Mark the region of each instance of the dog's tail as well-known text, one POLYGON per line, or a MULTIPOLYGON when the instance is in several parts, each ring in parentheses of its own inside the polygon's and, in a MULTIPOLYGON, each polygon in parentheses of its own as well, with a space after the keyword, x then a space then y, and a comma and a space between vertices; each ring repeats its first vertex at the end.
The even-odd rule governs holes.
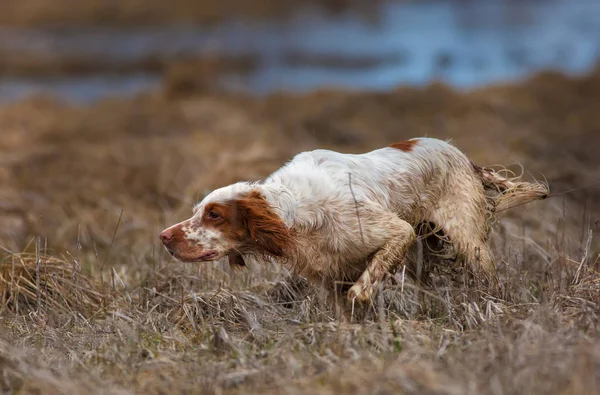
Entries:
MULTIPOLYGON (((481 167, 473 164, 476 173, 480 178, 485 189, 489 191, 493 191, 497 193, 495 196, 489 198, 494 208, 494 212, 499 212, 537 200, 542 200, 548 197, 550 193, 549 187, 547 183, 538 181, 532 182, 525 182, 520 180, 521 176, 510 177, 506 177, 491 169, 481 167)), ((503 172, 511 173, 505 168, 503 172)))

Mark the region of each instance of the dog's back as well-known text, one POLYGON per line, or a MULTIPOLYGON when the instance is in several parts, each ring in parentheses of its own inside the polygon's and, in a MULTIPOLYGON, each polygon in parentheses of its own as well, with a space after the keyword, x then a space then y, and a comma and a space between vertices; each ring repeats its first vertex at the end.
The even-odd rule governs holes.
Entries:
POLYGON ((423 213, 430 205, 435 205, 446 189, 455 180, 464 185, 467 178, 471 178, 470 182, 482 183, 475 179, 475 174, 467 157, 452 145, 444 141, 431 138, 419 138, 392 145, 361 154, 350 154, 321 149, 301 153, 269 177, 265 182, 280 182, 292 189, 300 201, 325 202, 335 197, 349 203, 370 201, 405 218, 419 217, 418 212, 423 213))

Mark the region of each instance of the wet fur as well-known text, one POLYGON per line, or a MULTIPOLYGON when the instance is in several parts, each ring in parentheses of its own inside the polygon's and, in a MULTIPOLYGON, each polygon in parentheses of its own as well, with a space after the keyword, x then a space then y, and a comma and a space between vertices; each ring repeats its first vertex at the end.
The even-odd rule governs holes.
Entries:
POLYGON ((331 289, 339 282, 348 282, 352 285, 348 293, 350 300, 370 301, 387 274, 392 274, 405 263, 417 240, 432 235, 450 244, 458 256, 483 274, 486 281, 497 282, 496 268, 487 243, 490 221, 497 211, 546 197, 549 191, 545 184, 523 182, 516 178, 509 179, 489 169, 477 166, 449 142, 430 138, 417 138, 359 155, 347 154, 326 150, 317 150, 300 153, 262 182, 241 182, 217 189, 203 199, 195 208, 196 215, 185 222, 193 223, 202 216, 207 206, 220 202, 235 204, 249 238, 241 242, 227 237, 227 232, 217 233, 197 227, 187 240, 207 248, 214 248, 227 255, 232 266, 244 267, 243 256, 259 254, 285 263, 297 274, 331 289), (494 191, 496 196, 488 196, 487 191, 494 191))

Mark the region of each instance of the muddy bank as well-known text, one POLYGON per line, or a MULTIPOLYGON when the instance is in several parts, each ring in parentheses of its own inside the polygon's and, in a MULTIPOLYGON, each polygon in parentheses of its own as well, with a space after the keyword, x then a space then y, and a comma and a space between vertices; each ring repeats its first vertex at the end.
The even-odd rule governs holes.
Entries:
POLYGON ((250 56, 234 56, 230 57, 222 56, 177 56, 173 58, 154 56, 144 57, 139 59, 125 60, 108 59, 101 57, 75 56, 60 56, 49 54, 11 53, 10 56, 3 56, 0 60, 0 75, 4 77, 72 77, 103 74, 124 75, 136 73, 155 73, 161 75, 166 75, 170 72, 183 68, 193 68, 196 75, 200 77, 210 73, 220 75, 226 73, 246 73, 256 67, 256 59, 250 56))
MULTIPOLYGON (((258 0, 250 2, 241 0, 221 2, 189 0, 175 0, 167 2, 156 0, 145 1, 133 0, 88 0, 75 2, 68 0, 31 0, 26 2, 14 0, 5 0, 0 5, 0 25, 11 26, 25 26, 52 27, 68 25, 74 26, 91 25, 114 25, 119 26, 167 24, 172 23, 216 23, 232 17, 251 19, 269 17, 284 17, 292 13, 298 6, 297 2, 290 0, 258 0)), ((339 12, 351 6, 368 10, 378 2, 374 1, 367 5, 351 0, 310 0, 304 4, 318 6, 329 12, 339 12)))

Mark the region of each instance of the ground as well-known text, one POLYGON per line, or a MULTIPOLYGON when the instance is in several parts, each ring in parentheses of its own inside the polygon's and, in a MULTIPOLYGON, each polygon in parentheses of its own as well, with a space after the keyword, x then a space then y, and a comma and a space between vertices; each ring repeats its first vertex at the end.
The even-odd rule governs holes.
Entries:
POLYGON ((327 90, 295 95, 273 94, 262 98, 201 90, 172 90, 167 80, 163 90, 133 98, 110 99, 83 108, 50 98, 36 98, 0 106, 0 249, 1 274, 0 389, 13 393, 202 393, 503 394, 591 394, 600 391, 600 351, 598 310, 600 302, 600 244, 596 235, 600 230, 598 171, 600 163, 600 69, 576 79, 547 71, 520 83, 482 88, 460 93, 438 83, 422 88, 400 87, 384 94, 327 90), (298 152, 319 147, 357 153, 418 136, 449 138, 478 165, 503 164, 519 172, 523 164, 526 179, 548 179, 553 197, 499 214, 491 240, 501 275, 501 293, 469 284, 422 288, 398 278, 370 308, 358 308, 350 321, 341 319, 333 305, 324 303, 318 289, 307 287, 275 264, 256 263, 242 273, 233 272, 224 264, 184 264, 175 262, 160 246, 158 234, 165 227, 190 216, 192 204, 213 188, 240 180, 261 180, 298 152))

